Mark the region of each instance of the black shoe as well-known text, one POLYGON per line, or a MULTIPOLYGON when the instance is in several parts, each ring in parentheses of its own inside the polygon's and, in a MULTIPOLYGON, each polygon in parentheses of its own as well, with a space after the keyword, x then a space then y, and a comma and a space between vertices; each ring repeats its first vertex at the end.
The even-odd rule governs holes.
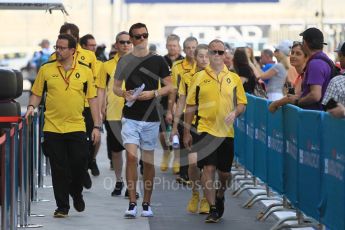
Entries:
POLYGON ((83 212, 85 209, 85 203, 81 194, 80 196, 76 197, 73 198, 73 205, 76 211, 81 212, 83 212))
POLYGON ((116 182, 115 188, 114 189, 112 193, 111 192, 111 196, 117 196, 121 195, 121 192, 123 188, 124 184, 123 182, 116 182))
POLYGON ((91 164, 90 168, 91 170, 91 174, 94 176, 99 176, 100 174, 100 172, 97 164, 96 159, 94 159, 91 164))
POLYGON ((210 208, 210 212, 206 219, 205 220, 206 223, 215 223, 219 222, 220 218, 219 214, 218 213, 217 208, 215 206, 211 206, 210 208))
POLYGON ((215 204, 217 210, 220 218, 223 216, 224 210, 224 204, 225 200, 224 196, 221 198, 216 195, 215 204))
POLYGON ((60 210, 61 209, 56 209, 54 212, 53 216, 56 218, 63 218, 68 217, 68 211, 60 210))
MULTIPOLYGON (((129 198, 129 194, 128 189, 126 189, 125 194, 125 198, 129 199, 127 198, 129 198)), ((139 193, 137 191, 136 193, 136 199, 140 198, 139 197, 139 193)))
POLYGON ((86 172, 83 185, 86 189, 90 189, 92 187, 92 183, 91 178, 87 170, 86 172))

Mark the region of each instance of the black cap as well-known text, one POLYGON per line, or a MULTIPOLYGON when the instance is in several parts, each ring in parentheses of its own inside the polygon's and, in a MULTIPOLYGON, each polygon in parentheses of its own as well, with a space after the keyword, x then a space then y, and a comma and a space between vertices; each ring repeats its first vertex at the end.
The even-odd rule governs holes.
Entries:
POLYGON ((328 44, 324 42, 324 37, 322 32, 319 29, 313 27, 306 29, 306 30, 298 35, 303 36, 303 38, 307 43, 317 45, 324 44, 322 45, 326 45, 328 44))

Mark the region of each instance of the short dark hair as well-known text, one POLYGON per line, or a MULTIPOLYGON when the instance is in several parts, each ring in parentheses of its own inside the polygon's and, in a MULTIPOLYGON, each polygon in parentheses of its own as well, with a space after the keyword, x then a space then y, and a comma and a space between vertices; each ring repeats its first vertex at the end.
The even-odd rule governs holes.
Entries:
POLYGON ((130 34, 126 31, 122 31, 118 33, 115 38, 115 42, 118 42, 119 41, 119 37, 122 35, 128 35, 130 34))
POLYGON ((76 41, 71 35, 67 34, 60 34, 59 36, 58 34, 58 39, 64 39, 68 41, 68 48, 72 48, 76 49, 77 45, 77 42, 76 41))
POLYGON ((84 36, 80 38, 79 43, 81 46, 87 46, 88 40, 93 39, 93 40, 95 39, 93 35, 89 34, 88 34, 84 35, 84 36))
POLYGON ((145 28, 148 33, 148 30, 145 24, 141 23, 136 23, 134 24, 130 27, 129 32, 130 37, 133 37, 133 31, 134 29, 145 28))
POLYGON ((79 29, 76 25, 72 23, 66 23, 68 22, 64 23, 60 28, 59 34, 60 32, 60 34, 64 34, 68 32, 66 31, 70 31, 73 37, 75 37, 77 40, 78 43, 79 39, 79 29))

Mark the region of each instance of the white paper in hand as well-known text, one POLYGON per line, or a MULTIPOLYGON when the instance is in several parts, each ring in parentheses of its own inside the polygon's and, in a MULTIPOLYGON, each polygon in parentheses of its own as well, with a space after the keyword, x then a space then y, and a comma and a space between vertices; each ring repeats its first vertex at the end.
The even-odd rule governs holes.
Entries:
POLYGON ((145 84, 144 83, 139 87, 134 89, 133 92, 134 90, 133 94, 134 100, 132 101, 127 101, 125 105, 128 107, 131 107, 134 103, 136 100, 136 99, 144 89, 145 88, 145 84))

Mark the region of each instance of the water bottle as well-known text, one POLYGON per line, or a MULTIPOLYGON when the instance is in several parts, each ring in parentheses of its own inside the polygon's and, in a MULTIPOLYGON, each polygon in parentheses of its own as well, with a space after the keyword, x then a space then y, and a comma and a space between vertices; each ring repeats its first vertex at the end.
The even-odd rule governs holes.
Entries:
POLYGON ((174 149, 179 149, 180 145, 179 140, 179 136, 178 135, 174 135, 173 137, 173 141, 172 146, 174 149))

